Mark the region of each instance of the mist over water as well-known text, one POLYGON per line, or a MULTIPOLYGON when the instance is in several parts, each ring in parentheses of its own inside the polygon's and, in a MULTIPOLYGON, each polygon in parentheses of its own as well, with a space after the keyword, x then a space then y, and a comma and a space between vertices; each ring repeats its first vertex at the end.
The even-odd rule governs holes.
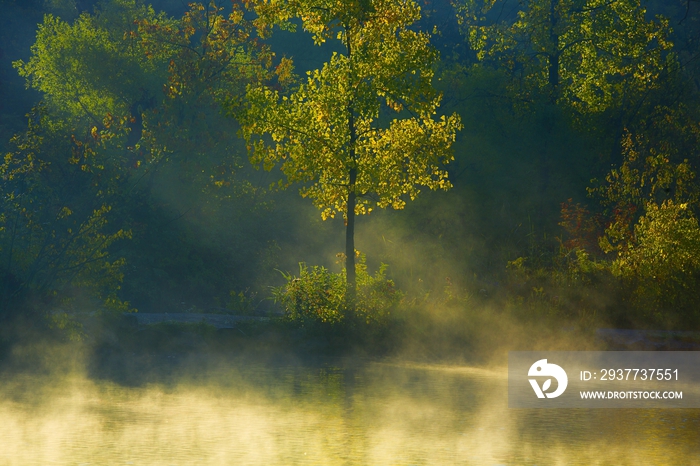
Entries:
POLYGON ((78 465, 82 464, 195 465, 570 465, 700 464, 700 413, 696 410, 516 410, 507 408, 506 369, 347 360, 271 363, 240 358, 209 365, 204 371, 181 370, 166 382, 123 385, 115 381, 94 379, 80 373, 59 375, 16 375, 0 381, 0 465, 78 465))
MULTIPOLYGON (((316 172, 297 184, 278 169, 257 171, 248 163, 250 142, 238 138, 238 129, 266 126, 268 110, 256 112, 252 127, 236 116, 250 86, 294 96, 280 58, 291 58, 299 79, 350 52, 338 38, 317 46, 300 18, 290 18, 298 32, 276 30, 267 42, 275 53, 270 84, 247 75, 258 54, 245 40, 225 64, 204 40, 226 22, 217 10, 173 0, 145 1, 172 17, 159 32, 157 18, 130 0, 2 0, 0 24, 0 466, 65 465, 448 465, 663 465, 700 466, 700 409, 508 409, 506 355, 509 350, 610 350, 593 336, 597 329, 683 330, 676 343, 662 334, 647 342, 656 349, 699 348, 700 312, 700 226, 700 97, 698 93, 700 10, 688 0, 672 2, 533 2, 484 1, 491 14, 467 12, 481 2, 433 0, 418 1, 422 19, 400 31, 434 31, 430 40, 442 57, 426 67, 433 50, 411 65, 412 76, 436 75, 431 85, 443 97, 435 118, 457 112, 463 123, 444 166, 453 189, 404 196, 404 210, 379 209, 355 219, 354 244, 371 275, 387 266, 377 304, 403 296, 396 306, 376 306, 379 325, 356 329, 282 321, 283 305, 268 298, 301 275, 300 263, 340 273, 347 229, 342 211, 325 222, 311 199, 298 191, 328 177, 316 172), (142 313, 190 314, 187 325, 146 324, 122 312, 137 309, 142 313), (198 321, 210 313, 250 320, 226 331, 198 321), (198 10, 207 16, 179 47, 166 46, 173 30, 187 31, 198 10), (540 40, 566 28, 555 54, 540 40), (524 49, 500 34, 509 31, 526 40, 524 49), (653 25, 655 10, 668 21, 653 25), (560 76, 552 82, 555 55, 560 76), (535 58, 520 54, 540 48, 535 58), (470 28, 479 26, 477 45, 470 28), (595 31, 595 40, 577 33, 595 31)), ((308 120, 330 131, 369 112, 352 110, 362 95, 308 120)), ((413 112, 408 104, 395 113, 383 88, 378 95, 380 118, 366 124, 376 133, 413 112)), ((378 170, 378 191, 422 159, 419 150, 391 169, 378 170)), ((328 91, 329 102, 387 78, 374 78, 328 91)), ((328 143, 358 155, 354 128, 328 143)), ((409 10, 413 2, 359 0, 361 8, 391 4, 409 10)), ((312 298, 339 291, 309 282, 312 298)), ((342 169, 328 186, 354 186, 342 169)), ((390 76, 385 59, 361 65, 390 76)), ((365 166, 352 161, 329 159, 329 168, 365 166)), ((323 164, 317 152, 307 154, 308 164, 323 164)), ((294 312, 318 305, 295 300, 294 312)), ((404 57, 411 47, 386 55, 404 57)), ((396 92, 414 89, 397 82, 396 92)), ((417 94, 408 101, 432 100, 417 94)), ((216 33, 224 42, 235 36, 216 33)))

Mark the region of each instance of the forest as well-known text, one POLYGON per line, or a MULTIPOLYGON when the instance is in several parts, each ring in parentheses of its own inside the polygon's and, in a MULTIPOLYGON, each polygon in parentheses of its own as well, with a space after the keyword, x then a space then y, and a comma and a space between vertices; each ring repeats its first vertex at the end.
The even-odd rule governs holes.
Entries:
MULTIPOLYGON (((131 313, 198 313, 261 317, 265 328, 307 340, 319 337, 391 346, 410 336, 427 348, 469 346, 505 325, 588 331, 594 328, 700 330, 700 22, 700 4, 690 0, 216 0, 204 3, 175 0, 2 0, 0 20, 0 345, 5 349, 33 332, 70 340, 91 339, 85 318, 114 322, 131 313)), ((267 331, 259 327, 242 329, 240 335, 267 331)))

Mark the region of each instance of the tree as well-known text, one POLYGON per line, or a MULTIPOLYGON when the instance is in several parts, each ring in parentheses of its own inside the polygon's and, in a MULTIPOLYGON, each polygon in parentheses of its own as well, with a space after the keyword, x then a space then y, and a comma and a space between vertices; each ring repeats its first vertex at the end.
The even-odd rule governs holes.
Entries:
POLYGON ((41 91, 50 111, 67 118, 75 119, 99 132, 117 134, 122 138, 124 165, 136 169, 144 162, 157 164, 168 155, 177 154, 183 156, 207 154, 215 146, 234 146, 235 134, 232 122, 220 115, 220 104, 244 92, 247 82, 261 79, 267 73, 272 55, 252 38, 253 26, 244 16, 244 7, 236 1, 227 15, 213 0, 209 5, 190 3, 190 9, 180 18, 174 19, 132 0, 119 0, 106 3, 92 15, 83 12, 71 25, 49 14, 39 27, 31 58, 26 62, 19 60, 13 64, 27 80, 27 85, 41 91))
POLYGON ((598 113, 613 108, 628 110, 638 104, 639 99, 650 89, 660 85, 659 76, 675 61, 667 53, 672 45, 668 38, 670 31, 668 20, 660 17, 648 21, 645 9, 638 0, 536 0, 509 6, 507 0, 454 0, 458 18, 471 47, 479 60, 493 63, 505 69, 512 79, 512 84, 526 100, 536 99, 538 95, 572 109, 581 114, 598 113))
MULTIPOLYGON (((8 293, 0 292, 3 298, 27 289, 38 296, 80 287, 81 279, 100 276, 94 265, 109 262, 116 278, 126 256, 131 260, 130 272, 163 263, 161 251, 190 247, 178 238, 169 244, 160 228, 173 217, 157 188, 179 190, 177 198, 197 199, 220 215, 227 205, 250 214, 259 192, 239 174, 242 164, 235 155, 244 146, 236 135, 236 123, 221 113, 221 103, 245 91, 245 84, 267 74, 272 55, 252 39, 253 25, 244 18, 244 6, 237 1, 225 10, 213 1, 208 6, 194 2, 181 18, 170 18, 132 0, 104 2, 93 14, 83 13, 70 23, 47 14, 39 28, 30 59, 14 64, 29 85, 43 93, 44 105, 31 121, 29 131, 15 137, 15 149, 0 166, 0 187, 4 196, 0 211, 0 287, 9 284, 8 293), (128 237, 130 229, 138 238, 127 248, 115 249, 116 239, 128 237), (152 248, 143 238, 155 237, 162 249, 152 248), (158 171, 168 182, 154 183, 158 171)), ((166 259, 188 261, 187 254, 172 254, 166 259)), ((95 294, 90 286, 82 286, 85 294, 95 294)), ((232 274, 219 272, 222 281, 232 274)), ((116 294, 118 280, 110 281, 116 294)), ((179 268, 196 275, 187 266, 179 268)))
MULTIPOLYGON (((453 159, 450 149, 461 124, 457 114, 435 118, 442 96, 431 86, 438 52, 429 44, 430 35, 410 28, 420 17, 420 8, 412 0, 358 0, 343 2, 313 0, 293 1, 274 0, 257 5, 257 25, 262 31, 274 24, 293 29, 291 19, 298 18, 317 44, 337 38, 341 51, 334 53, 322 68, 308 72, 305 80, 288 93, 268 87, 249 87, 246 106, 241 118, 244 134, 252 150, 251 160, 269 170, 278 162, 289 184, 297 182, 303 183, 301 195, 312 199, 326 220, 342 213, 346 227, 346 280, 348 309, 352 312, 356 285, 354 235, 355 215, 370 213, 375 207, 401 209, 405 206, 406 198, 415 199, 422 186, 432 189, 449 189, 451 185, 441 165, 453 159)), ((291 64, 284 60, 280 77, 287 77, 291 64)))
MULTIPOLYGON (((640 0, 539 0, 512 3, 508 0, 452 0, 463 32, 478 63, 466 70, 472 81, 485 71, 496 70, 504 84, 506 100, 517 113, 535 121, 542 132, 537 141, 537 162, 540 205, 538 212, 539 222, 544 223, 551 198, 551 170, 566 153, 554 140, 567 125, 597 139, 602 152, 588 168, 603 168, 621 161, 620 144, 625 129, 638 124, 645 112, 667 97, 678 67, 669 38, 671 31, 668 20, 662 17, 650 18, 640 0)), ((593 170, 587 178, 597 176, 593 170)))
POLYGON ((672 108, 660 106, 646 116, 639 132, 635 134, 627 132, 622 141, 623 164, 609 172, 603 181, 589 191, 597 196, 606 209, 607 221, 605 231, 599 242, 602 250, 612 255, 612 273, 634 284, 634 304, 637 309, 651 311, 657 318, 673 312, 685 318, 697 318, 696 306, 700 279, 700 230, 697 219, 700 212, 700 187, 697 176, 700 153, 700 127, 697 108, 691 108, 681 103, 672 108))
POLYGON ((111 255, 110 250, 117 241, 131 236, 131 232, 110 223, 110 211, 119 197, 117 180, 120 170, 105 157, 110 152, 97 149, 102 144, 87 133, 84 138, 76 138, 63 122, 49 119, 45 107, 39 106, 31 112, 28 130, 12 139, 13 150, 6 153, 0 166, 0 320, 10 319, 24 312, 66 311, 74 307, 122 311, 130 307, 118 297, 124 261, 111 255))
POLYGON ((114 2, 94 16, 84 12, 71 24, 49 14, 38 27, 36 40, 31 49, 32 55, 28 61, 19 60, 13 63, 19 74, 27 79, 27 87, 33 87, 43 93, 48 110, 64 117, 81 119, 84 123, 103 129, 103 119, 108 113, 120 117, 131 116, 128 109, 143 96, 152 97, 158 92, 160 84, 166 77, 166 65, 148 59, 130 33, 136 29, 134 18, 157 18, 153 9, 139 6, 129 0, 114 2))

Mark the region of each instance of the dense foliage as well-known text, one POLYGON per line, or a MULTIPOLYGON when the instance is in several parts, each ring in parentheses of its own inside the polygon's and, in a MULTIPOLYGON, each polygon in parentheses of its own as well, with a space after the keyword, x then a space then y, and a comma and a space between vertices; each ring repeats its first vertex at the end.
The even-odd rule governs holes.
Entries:
POLYGON ((21 319, 67 328, 78 314, 134 311, 227 312, 251 315, 283 313, 289 322, 325 330, 359 325, 382 327, 400 321, 407 310, 424 307, 426 320, 442 311, 468 319, 480 305, 518 319, 560 319, 577 326, 697 327, 700 323, 700 94, 697 81, 700 46, 700 10, 693 1, 583 0, 474 0, 222 1, 184 5, 174 1, 106 0, 100 2, 63 0, 48 2, 4 2, 0 7, 0 137, 0 326, 21 319), (345 268, 332 264, 345 230, 345 268), (297 277, 285 272, 304 262, 297 277), (357 248, 368 254, 355 264, 357 248))

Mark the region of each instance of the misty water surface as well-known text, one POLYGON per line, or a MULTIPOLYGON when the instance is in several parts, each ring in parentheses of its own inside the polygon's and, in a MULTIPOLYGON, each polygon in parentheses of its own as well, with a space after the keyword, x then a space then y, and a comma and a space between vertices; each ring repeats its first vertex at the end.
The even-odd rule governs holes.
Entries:
POLYGON ((239 361, 157 383, 124 384, 77 375, 56 377, 20 375, 5 378, 0 384, 0 465, 496 465, 625 465, 658 464, 700 465, 700 410, 513 410, 508 408, 505 369, 480 369, 463 366, 433 366, 402 363, 354 363, 276 364, 239 361))

